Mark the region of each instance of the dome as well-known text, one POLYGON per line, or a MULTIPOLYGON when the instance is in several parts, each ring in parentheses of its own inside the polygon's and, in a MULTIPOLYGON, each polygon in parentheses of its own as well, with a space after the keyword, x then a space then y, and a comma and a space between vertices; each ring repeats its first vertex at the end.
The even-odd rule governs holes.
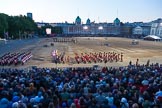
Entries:
POLYGON ((78 15, 75 21, 76 24, 81 24, 81 19, 78 15))
POLYGON ((86 24, 90 24, 91 23, 89 17, 86 22, 86 24))
POLYGON ((120 21, 117 17, 114 21, 115 26, 116 25, 120 25, 120 21))
POLYGON ((138 29, 142 29, 142 27, 138 26, 134 28, 138 29))
POLYGON ((120 23, 120 21, 117 17, 114 21, 114 23, 120 23))

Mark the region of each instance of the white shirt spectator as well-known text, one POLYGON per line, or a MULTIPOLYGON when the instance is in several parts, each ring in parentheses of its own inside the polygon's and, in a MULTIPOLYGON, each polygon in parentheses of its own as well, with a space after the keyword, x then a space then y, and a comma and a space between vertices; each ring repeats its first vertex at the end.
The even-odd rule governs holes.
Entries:
POLYGON ((156 100, 158 97, 162 97, 162 91, 160 90, 156 92, 155 95, 156 100))
POLYGON ((144 85, 149 85, 149 81, 147 80, 143 80, 142 83, 144 85))

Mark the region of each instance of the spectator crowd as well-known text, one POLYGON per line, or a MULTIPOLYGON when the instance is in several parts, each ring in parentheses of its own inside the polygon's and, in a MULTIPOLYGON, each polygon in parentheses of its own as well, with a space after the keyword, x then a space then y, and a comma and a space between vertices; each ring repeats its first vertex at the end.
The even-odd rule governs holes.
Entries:
POLYGON ((83 67, 79 68, 43 68, 33 67, 30 69, 22 69, 0 68, 0 108, 162 108, 162 65, 158 64, 142 65, 129 65, 125 67, 100 67, 96 68, 92 67, 84 68, 83 67))

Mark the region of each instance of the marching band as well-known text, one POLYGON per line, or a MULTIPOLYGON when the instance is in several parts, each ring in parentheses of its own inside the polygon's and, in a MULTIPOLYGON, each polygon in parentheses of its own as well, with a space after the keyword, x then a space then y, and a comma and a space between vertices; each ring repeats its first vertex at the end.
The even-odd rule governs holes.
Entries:
POLYGON ((88 53, 84 53, 78 54, 79 53, 74 53, 74 58, 73 58, 69 56, 67 56, 66 58, 65 53, 58 54, 57 50, 54 50, 52 53, 53 59, 55 63, 71 63, 73 59, 74 60, 76 61, 72 63, 76 63, 78 64, 83 63, 85 63, 83 64, 90 63, 100 63, 115 62, 123 62, 123 53, 110 52, 106 53, 108 52, 91 53, 93 52, 88 53), (56 53, 57 51, 57 55, 56 53))
MULTIPOLYGON (((110 52, 106 53, 108 52, 99 52, 82 53, 81 54, 75 53, 74 58, 73 58, 69 56, 66 57, 65 54, 65 52, 63 52, 59 54, 57 50, 53 50, 52 53, 52 55, 54 63, 64 63, 62 64, 69 63, 78 63, 76 64, 85 63, 83 64, 90 63, 104 63, 111 62, 109 63, 114 62, 123 62, 123 53, 110 52), (74 60, 73 62, 71 61, 74 60)), ((7 53, 0 57, 0 66, 9 66, 13 64, 15 65, 22 64, 22 65, 28 61, 32 56, 31 52, 25 52, 21 53, 7 53)))
POLYGON ((103 63, 111 62, 115 62, 113 61, 118 62, 119 61, 123 62, 123 53, 119 53, 121 54, 115 52, 111 52, 105 53, 107 52, 103 52, 95 53, 97 52, 93 53, 91 51, 88 55, 88 53, 83 53, 85 54, 81 53, 79 57, 79 54, 75 53, 75 57, 76 63, 79 63, 77 64, 82 63, 100 63, 105 62, 103 63))
POLYGON ((15 65, 22 64, 22 65, 29 60, 32 56, 31 52, 25 52, 21 53, 7 53, 0 57, 0 66, 9 66, 13 64, 15 65))

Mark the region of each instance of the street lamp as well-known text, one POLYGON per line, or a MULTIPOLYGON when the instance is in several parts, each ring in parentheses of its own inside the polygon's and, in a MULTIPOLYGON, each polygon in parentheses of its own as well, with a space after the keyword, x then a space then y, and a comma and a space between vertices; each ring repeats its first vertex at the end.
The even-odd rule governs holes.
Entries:
POLYGON ((88 31, 88 26, 84 25, 86 26, 83 26, 84 33, 86 34, 87 29, 88 31))
MULTIPOLYGON (((98 27, 99 33, 97 34, 101 35, 103 28, 103 26, 100 26, 98 27)), ((102 41, 101 44, 102 46, 102 41)))
POLYGON ((103 30, 103 26, 99 26, 98 28, 99 30, 103 30))
POLYGON ((86 30, 88 29, 88 26, 84 26, 83 29, 86 30))
POLYGON ((97 34, 101 34, 103 29, 103 26, 100 26, 98 27, 99 33, 97 34))

